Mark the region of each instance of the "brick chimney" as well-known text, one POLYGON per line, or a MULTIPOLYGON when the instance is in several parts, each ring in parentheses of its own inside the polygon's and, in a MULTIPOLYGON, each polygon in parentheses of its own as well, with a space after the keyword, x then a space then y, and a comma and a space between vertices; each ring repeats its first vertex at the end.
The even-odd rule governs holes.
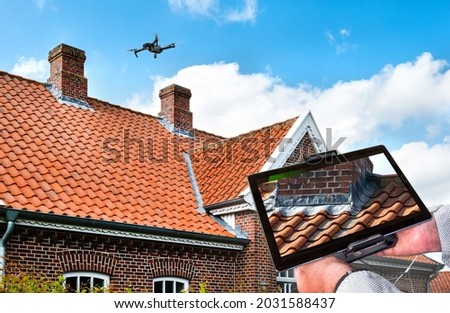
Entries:
POLYGON ((84 65, 86 58, 84 51, 65 44, 61 44, 53 48, 49 53, 48 58, 50 65, 50 76, 47 81, 53 90, 52 92, 60 99, 65 102, 66 101, 84 104, 87 104, 87 79, 84 75, 84 65))
POLYGON ((190 89, 174 84, 172 84, 160 90, 159 95, 161 102, 161 111, 159 114, 173 131, 192 136, 193 126, 193 120, 192 113, 190 110, 190 103, 191 93, 190 89))

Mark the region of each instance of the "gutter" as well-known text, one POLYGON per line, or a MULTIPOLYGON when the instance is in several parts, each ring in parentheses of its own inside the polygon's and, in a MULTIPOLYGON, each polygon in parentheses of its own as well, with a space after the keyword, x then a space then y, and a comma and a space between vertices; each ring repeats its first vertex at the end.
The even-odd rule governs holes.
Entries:
POLYGON ((7 243, 12 234, 13 233, 16 219, 17 219, 18 213, 17 211, 7 210, 6 213, 7 227, 0 241, 0 282, 4 275, 6 271, 5 272, 6 258, 6 251, 7 243))
MULTIPOLYGON (((138 239, 158 240, 159 236, 161 241, 172 238, 177 239, 171 242, 177 243, 197 245, 236 250, 241 250, 249 243, 248 239, 215 235, 162 228, 131 224, 77 217, 72 217, 47 213, 11 210, 7 210, 6 213, 11 212, 15 212, 16 216, 15 224, 20 225, 40 227, 46 227, 45 224, 57 224, 51 228, 61 230, 61 225, 67 225, 74 228, 72 231, 77 231, 77 227, 101 230, 97 234, 131 237, 138 239), (21 218, 17 219, 18 215, 21 218)), ((82 232, 90 232, 85 229, 82 232)))
POLYGON ((209 211, 226 207, 230 206, 243 204, 246 203, 246 202, 243 197, 238 197, 238 198, 227 200, 220 202, 219 202, 204 206, 205 211, 209 212, 209 211))

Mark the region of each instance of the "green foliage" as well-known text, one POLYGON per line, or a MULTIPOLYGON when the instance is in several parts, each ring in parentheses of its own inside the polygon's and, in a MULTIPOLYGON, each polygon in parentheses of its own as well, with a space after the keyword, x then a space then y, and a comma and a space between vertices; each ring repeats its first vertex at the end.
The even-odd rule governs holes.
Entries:
POLYGON ((133 293, 134 291, 131 283, 129 282, 125 288, 124 288, 123 292, 126 293, 133 293))
POLYGON ((202 293, 208 293, 208 282, 204 280, 202 280, 199 284, 199 291, 197 292, 202 293))
POLYGON ((21 272, 18 274, 7 274, 3 276, 0 285, 0 293, 61 293, 65 292, 64 283, 64 277, 60 276, 55 280, 38 273, 33 273, 21 272))
POLYGON ((110 292, 109 288, 103 287, 95 286, 91 288, 85 287, 87 288, 80 288, 82 289, 78 292, 80 293, 108 293, 110 292))
MULTIPOLYGON (((0 278, 0 293, 65 293, 69 291, 65 283, 65 278, 61 275, 56 277, 47 277, 32 267, 26 269, 15 263, 10 263, 7 269, 7 273, 0 278)), ((101 293, 110 291, 107 288, 94 286, 94 288, 82 288, 79 293, 101 293)))
POLYGON ((202 279, 200 283, 199 281, 198 287, 198 291, 196 291, 191 285, 188 290, 182 290, 181 293, 188 293, 186 292, 193 293, 197 292, 200 293, 208 293, 208 282, 204 279, 202 279))

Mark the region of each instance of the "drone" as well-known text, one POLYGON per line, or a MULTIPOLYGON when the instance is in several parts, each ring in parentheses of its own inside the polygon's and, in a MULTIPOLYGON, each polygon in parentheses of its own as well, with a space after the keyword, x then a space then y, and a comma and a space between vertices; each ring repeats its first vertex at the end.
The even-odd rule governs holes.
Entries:
POLYGON ((155 35, 155 40, 151 43, 144 43, 142 47, 142 48, 131 49, 127 50, 130 51, 134 52, 135 56, 138 57, 138 53, 145 50, 148 50, 149 52, 154 54, 154 58, 157 58, 157 55, 161 53, 165 50, 168 49, 175 48, 175 43, 172 43, 166 46, 160 46, 159 44, 159 40, 158 35, 155 35))

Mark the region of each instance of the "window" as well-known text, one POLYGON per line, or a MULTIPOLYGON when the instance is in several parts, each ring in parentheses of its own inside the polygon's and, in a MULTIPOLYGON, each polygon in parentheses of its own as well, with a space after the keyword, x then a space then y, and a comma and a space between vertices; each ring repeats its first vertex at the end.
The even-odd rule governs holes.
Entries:
POLYGON ((294 270, 292 267, 291 269, 277 273, 277 283, 282 293, 291 293, 296 292, 297 288, 296 287, 296 282, 294 274, 294 270))
POLYGON ((182 278, 172 277, 162 277, 158 278, 153 279, 153 292, 156 293, 179 293, 187 291, 189 286, 188 285, 188 280, 182 278))
POLYGON ((73 293, 80 292, 104 291, 108 287, 109 283, 109 276, 104 274, 91 272, 71 272, 63 274, 65 281, 66 290, 73 293))

